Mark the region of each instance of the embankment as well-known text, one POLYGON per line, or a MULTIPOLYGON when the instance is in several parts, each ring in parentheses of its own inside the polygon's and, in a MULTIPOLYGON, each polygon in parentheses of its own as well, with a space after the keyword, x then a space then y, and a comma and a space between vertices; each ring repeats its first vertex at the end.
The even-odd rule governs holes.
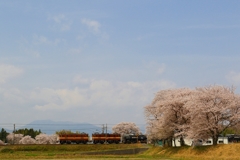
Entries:
POLYGON ((221 159, 225 160, 239 160, 240 158, 240 143, 235 143, 233 144, 223 144, 215 146, 208 146, 190 147, 169 147, 165 148, 161 147, 153 147, 148 150, 144 153, 147 156, 166 157, 176 159, 192 160, 192 159, 196 160, 200 159, 203 160, 207 159, 208 160, 217 160, 221 159))

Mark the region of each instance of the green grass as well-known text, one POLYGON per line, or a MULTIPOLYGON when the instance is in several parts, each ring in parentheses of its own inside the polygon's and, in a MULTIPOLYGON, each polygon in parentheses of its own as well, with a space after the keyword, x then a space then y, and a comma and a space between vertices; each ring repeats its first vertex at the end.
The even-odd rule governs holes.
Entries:
POLYGON ((109 145, 16 145, 0 146, 0 152, 17 151, 79 151, 77 152, 86 151, 94 151, 111 150, 122 149, 131 148, 135 148, 142 147, 142 145, 140 144, 113 144, 109 145))
MULTIPOLYGON (((115 150, 128 149, 144 147, 146 147, 141 144, 113 144, 109 145, 18 145, 0 146, 0 159, 110 159, 140 159, 138 160, 146 159, 146 155, 145 157, 139 157, 136 155, 86 155, 82 155, 82 153, 86 152, 90 152, 94 151, 95 152, 108 151, 115 150)), ((151 157, 153 156, 149 156, 147 157, 151 157)))
POLYGON ((146 147, 146 145, 136 144, 120 144, 116 145, 110 144, 112 145, 20 145, 4 146, 0 146, 0 159, 62 159, 84 159, 95 160, 99 159, 116 160, 126 160, 124 159, 133 160, 145 160, 149 159, 172 160, 233 160, 240 160, 240 144, 234 144, 211 146, 204 146, 192 148, 193 147, 165 147, 167 148, 160 147, 156 147, 150 146, 150 149, 141 154, 131 155, 88 155, 82 154, 88 152, 98 152, 133 148, 146 147))

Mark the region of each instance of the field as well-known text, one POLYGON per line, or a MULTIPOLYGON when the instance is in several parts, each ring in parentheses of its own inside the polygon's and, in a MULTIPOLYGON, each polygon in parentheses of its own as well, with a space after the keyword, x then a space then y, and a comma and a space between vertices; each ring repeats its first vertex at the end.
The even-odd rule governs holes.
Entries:
POLYGON ((107 144, 102 145, 98 144, 100 145, 16 145, 0 146, 0 159, 54 159, 97 159, 101 158, 105 159, 106 158, 111 159, 122 158, 120 159, 129 158, 137 158, 137 156, 135 155, 125 155, 124 152, 119 155, 107 155, 108 152, 115 151, 119 151, 121 152, 127 150, 134 150, 137 148, 146 148, 146 145, 138 144, 117 144, 105 145, 107 144), (99 153, 103 153, 106 152, 105 155, 99 155, 99 153))
POLYGON ((193 148, 191 147, 177 147, 175 148, 171 147, 167 148, 153 147, 144 153, 145 156, 149 156, 158 157, 160 156, 161 158, 165 157, 166 159, 181 160, 240 160, 240 143, 234 143, 230 144, 223 144, 215 146, 201 146, 193 148))
POLYGON ((240 144, 233 144, 213 146, 206 146, 191 148, 193 147, 186 147, 174 148, 170 147, 166 148, 149 146, 147 145, 137 144, 120 144, 116 145, 110 144, 112 145, 24 145, 0 146, 0 159, 63 159, 88 159, 95 160, 99 159, 118 160, 123 160, 127 159, 134 160, 159 159, 166 160, 229 160, 240 160, 240 144), (137 154, 126 154, 121 150, 134 150, 137 148, 145 148, 148 147, 150 148, 148 150, 137 154), (116 151, 120 151, 122 152, 115 152, 116 151))

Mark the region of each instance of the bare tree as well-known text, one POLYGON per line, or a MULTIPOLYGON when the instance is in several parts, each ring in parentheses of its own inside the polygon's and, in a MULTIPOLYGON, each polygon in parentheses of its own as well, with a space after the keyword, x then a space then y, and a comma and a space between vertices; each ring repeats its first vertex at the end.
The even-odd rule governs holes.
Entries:
POLYGON ((112 131, 115 133, 122 134, 140 134, 140 130, 136 125, 135 123, 129 122, 122 122, 112 127, 112 131))

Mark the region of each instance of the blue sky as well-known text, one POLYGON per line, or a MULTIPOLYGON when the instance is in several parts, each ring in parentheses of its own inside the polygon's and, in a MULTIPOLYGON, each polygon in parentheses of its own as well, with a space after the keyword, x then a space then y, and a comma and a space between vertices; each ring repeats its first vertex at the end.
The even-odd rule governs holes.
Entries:
POLYGON ((240 56, 239 52, 240 28, 240 0, 214 0, 210 1, 204 0, 147 0, 115 0, 89 0, 85 1, 79 0, 38 0, 34 1, 28 0, 15 1, 11 0, 0 0, 0 104, 1 110, 0 123, 28 123, 35 120, 48 119, 56 121, 64 121, 98 123, 103 124, 110 123, 115 124, 121 122, 134 122, 138 124, 145 124, 143 107, 151 102, 156 92, 163 89, 186 87, 192 88, 216 84, 229 86, 233 85, 237 87, 236 92, 240 93, 240 56))

